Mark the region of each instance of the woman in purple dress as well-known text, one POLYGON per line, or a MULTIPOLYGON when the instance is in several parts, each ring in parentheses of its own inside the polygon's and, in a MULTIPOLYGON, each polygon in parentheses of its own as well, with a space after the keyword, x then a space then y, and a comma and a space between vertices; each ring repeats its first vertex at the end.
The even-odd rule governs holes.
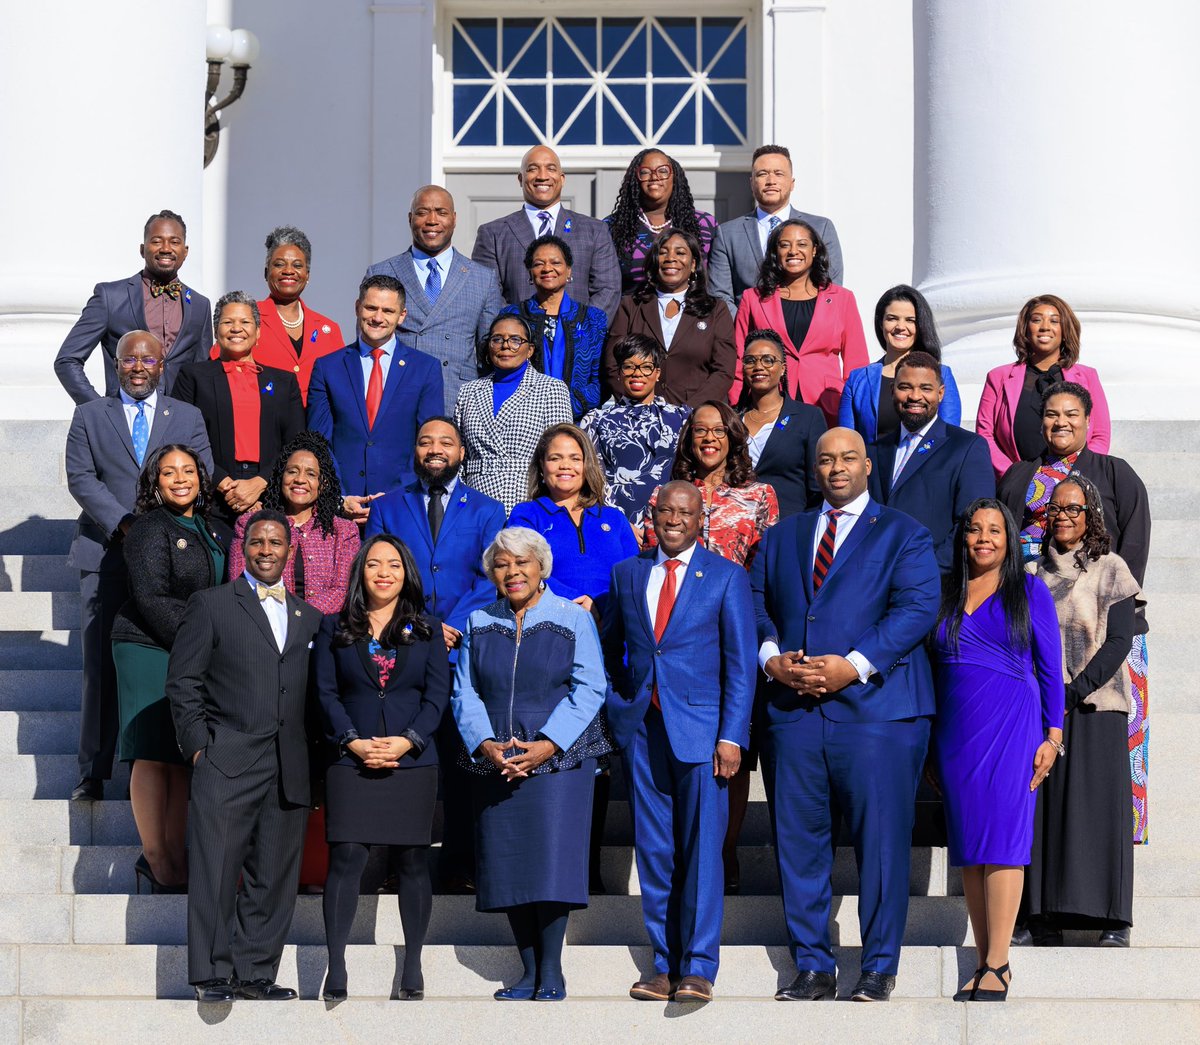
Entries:
POLYGON ((1008 951, 1021 897, 1025 865, 1030 863, 1036 791, 1061 753, 1064 698, 1061 639, 1054 601, 1042 580, 1024 572, 1016 524, 1002 502, 983 497, 969 505, 959 524, 959 552, 946 583, 933 642, 937 668, 938 713, 934 723, 935 764, 945 803, 951 865, 961 866, 966 900, 979 960, 976 972, 954 999, 961 1001, 1004 1001, 1011 981, 1008 951))

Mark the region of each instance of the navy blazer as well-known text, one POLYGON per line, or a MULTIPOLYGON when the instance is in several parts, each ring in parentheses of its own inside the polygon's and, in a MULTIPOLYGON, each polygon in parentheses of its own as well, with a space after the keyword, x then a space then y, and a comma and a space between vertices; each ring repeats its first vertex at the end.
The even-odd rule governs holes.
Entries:
MULTIPOLYGON (((116 345, 126 332, 146 328, 143 294, 142 272, 127 279, 96 284, 92 296, 61 346, 54 363, 54 370, 64 388, 78 405, 101 397, 100 393, 92 386, 85 373, 84 365, 98 344, 104 350, 105 396, 117 395, 119 388, 115 366, 116 345)), ((182 319, 179 332, 164 363, 158 391, 168 396, 181 365, 206 359, 213 343, 212 306, 208 299, 185 285, 182 296, 182 319)))
MULTIPOLYGON (((436 543, 432 540, 422 484, 416 480, 372 503, 365 529, 364 543, 378 533, 389 533, 399 537, 409 548, 420 570, 426 610, 460 632, 464 632, 470 612, 496 602, 498 590, 482 568, 482 554, 505 523, 506 514, 501 503, 466 485, 460 478, 450 495, 436 543)), ((456 650, 451 652, 452 661, 458 659, 456 650)))
MULTIPOLYGON (((862 435, 865 442, 869 444, 878 441, 878 407, 882 384, 883 363, 879 361, 855 369, 847 376, 840 400, 838 422, 840 426, 854 429, 862 435)), ((961 402, 955 379, 949 365, 942 363, 941 370, 945 391, 944 397, 939 407, 938 416, 951 425, 961 425, 961 402)))
POLYGON ((936 418, 925 438, 908 460, 895 485, 891 482, 900 433, 869 447, 867 452, 873 466, 868 486, 873 498, 912 517, 930 531, 940 571, 947 574, 953 565, 955 524, 969 504, 978 498, 995 496, 996 490, 988 445, 982 437, 936 418))
POLYGON ((646 715, 653 690, 657 687, 665 728, 676 759, 697 764, 711 760, 718 740, 728 740, 747 748, 757 672, 752 597, 745 569, 697 545, 661 642, 656 642, 646 597, 648 579, 658 554, 655 548, 615 564, 605 613, 602 642, 612 685, 605 705, 615 742, 623 749, 630 743, 646 715))
POLYGON ((844 689, 819 699, 801 694, 770 679, 763 685, 769 722, 791 721, 816 709, 832 721, 879 722, 934 715, 935 701, 931 671, 923 643, 936 621, 940 597, 940 578, 929 532, 908 516, 871 500, 838 551, 820 589, 813 594, 812 567, 816 526, 825 524, 820 509, 784 519, 766 531, 751 569, 759 643, 775 640, 783 651, 845 656, 855 649, 877 669, 865 684, 855 681, 844 689))
POLYGON ((396 339, 379 409, 373 429, 367 425, 365 384, 357 341, 318 360, 314 367, 307 400, 307 426, 328 440, 339 471, 343 493, 354 495, 386 492, 402 486, 413 478, 410 467, 418 429, 428 418, 443 414, 443 384, 440 362, 396 339))
POLYGON ((776 494, 781 518, 796 514, 821 505, 822 496, 816 480, 815 463, 816 442, 827 429, 825 417, 820 408, 786 397, 783 406, 755 467, 757 478, 773 487, 776 494))
MULTIPOLYGON (((415 639, 411 645, 397 647, 396 665, 384 687, 380 687, 377 669, 371 660, 366 639, 345 647, 333 644, 339 615, 324 615, 313 649, 313 675, 327 739, 332 743, 352 728, 363 739, 379 736, 400 736, 410 729, 424 741, 420 753, 413 749, 399 761, 399 769, 437 765, 437 749, 432 739, 450 699, 450 672, 439 619, 427 617, 433 633, 428 640, 415 639)), ((362 763, 351 754, 339 752, 332 764, 357 766, 362 763)))

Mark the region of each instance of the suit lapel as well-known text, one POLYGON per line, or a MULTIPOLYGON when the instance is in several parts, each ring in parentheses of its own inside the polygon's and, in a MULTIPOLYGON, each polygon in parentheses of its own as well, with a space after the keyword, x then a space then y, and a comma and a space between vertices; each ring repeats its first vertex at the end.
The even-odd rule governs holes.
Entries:
POLYGON ((361 359, 356 340, 354 345, 344 351, 343 361, 352 397, 356 401, 357 407, 364 430, 370 429, 367 422, 364 385, 361 364, 361 359))
MULTIPOLYGON (((302 600, 287 592, 285 604, 287 610, 286 625, 286 632, 283 653, 287 653, 292 648, 301 640, 302 630, 299 626, 303 615, 303 609, 307 604, 302 600)), ((265 612, 259 614, 265 618, 265 612)), ((272 642, 274 638, 272 633, 272 642)))
MULTIPOLYGON (((217 416, 217 436, 223 443, 223 436, 227 433, 231 435, 234 431, 234 415, 231 390, 222 365, 219 360, 211 363, 207 368, 210 385, 210 390, 217 416)), ((213 447, 215 460, 224 457, 229 460, 233 459, 233 453, 224 454, 225 447, 213 447), (222 451, 219 456, 217 451, 222 451)), ((260 408, 260 439, 262 429, 261 418, 262 412, 260 408)))
MULTIPOLYGON (((404 493, 404 503, 411 514, 418 530, 431 553, 433 549, 432 535, 429 527, 427 511, 423 502, 424 498, 423 489, 418 485, 415 489, 411 487, 404 493)), ((443 527, 446 521, 444 517, 443 527)))
POLYGON ((455 296, 459 291, 468 271, 467 260, 452 247, 450 261, 444 283, 436 302, 429 307, 428 314, 430 319, 446 306, 446 302, 454 300, 455 296))
MULTIPOLYGON (((112 398, 108 403, 107 415, 134 463, 137 465, 137 460, 132 441, 132 437, 126 421, 123 404, 118 395, 112 398)), ((150 433, 152 439, 159 425, 155 423, 150 433)))
POLYGON ((411 247, 397 256, 392 265, 394 276, 408 289, 407 304, 409 315, 406 319, 406 323, 413 318, 423 323, 432 310, 425 289, 424 283, 416 267, 411 247))
POLYGON ((154 422, 151 427, 147 444, 146 454, 147 458, 154 450, 168 442, 168 432, 172 425, 173 418, 172 403, 168 398, 159 393, 156 405, 154 422))
POLYGON ((144 296, 141 272, 127 280, 127 290, 129 303, 136 321, 138 329, 145 329, 146 325, 144 296))
POLYGON ((931 457, 945 446, 948 442, 945 423, 939 419, 935 419, 933 424, 922 441, 910 456, 897 479, 894 489, 898 489, 914 475, 918 472, 931 457))
MULTIPOLYGON (((836 553, 822 585, 822 591, 826 590, 830 582, 842 564, 852 556, 855 550, 866 538, 877 521, 880 505, 869 498, 866 507, 836 553)), ((811 586, 811 569, 809 582, 811 586)))
POLYGON ((661 320, 661 316, 656 295, 652 295, 649 301, 645 302, 640 306, 643 316, 643 322, 654 338, 665 347, 665 335, 661 320))
POLYGON ((1021 393, 1024 380, 1025 367, 1019 364, 1013 364, 1004 380, 1005 405, 1007 412, 1010 430, 1014 426, 1015 416, 1021 393))
POLYGON ((797 527, 796 535, 797 541, 797 560, 800 565, 807 600, 811 603, 814 597, 812 578, 816 529, 825 525, 824 516, 817 512, 805 516, 802 524, 797 527))
MULTIPOLYGON (((390 371, 384 384, 383 393, 376 420, 378 424, 386 415, 391 403, 396 396, 398 387, 406 380, 406 373, 409 360, 407 347, 397 337, 393 348, 390 371)), ((365 394, 364 396, 364 412, 365 410, 365 394)))
POLYGON ((465 511, 469 496, 467 489, 460 479, 452 493, 448 495, 446 509, 442 522, 440 532, 446 532, 448 527, 456 522, 458 514, 465 511))
MULTIPOLYGON (((747 245, 750 251, 750 257, 761 263, 762 249, 760 244, 758 224, 756 212, 752 212, 744 218, 743 226, 747 241, 747 245)), ((758 265, 754 266, 757 270, 758 265)))
POLYGON ((878 488, 881 493, 883 503, 890 503, 890 495, 892 488, 892 480, 898 443, 890 436, 885 442, 876 442, 876 464, 879 472, 878 479, 878 488))
MULTIPOLYGON (((270 432, 275 422, 275 402, 273 377, 267 372, 266 368, 262 368, 257 375, 257 382, 259 390, 259 407, 260 447, 264 451, 272 444, 270 432)), ((233 431, 232 424, 227 431, 233 431)))
POLYGON ((379 676, 378 669, 371 657, 369 649, 369 639, 363 639, 354 643, 353 648, 358 662, 362 668, 367 679, 373 688, 379 688, 379 676))
MULTIPOLYGON (((512 234, 521 248, 518 254, 523 255, 525 250, 535 237, 532 227, 523 207, 509 216, 507 224, 512 234)), ((555 233, 561 235, 560 226, 566 213, 565 208, 560 208, 559 217, 559 222, 556 226, 555 233)))
POLYGON ((650 641, 654 643, 654 631, 647 603, 647 588, 649 576, 654 563, 654 558, 639 556, 635 561, 633 566, 632 593, 636 606, 637 617, 650 641))
POLYGON ((664 630, 663 639, 664 643, 673 631, 687 626, 684 621, 691 603, 695 600, 699 587, 705 582, 705 568, 709 552, 697 545, 690 562, 686 567, 686 582, 681 577, 677 584, 678 594, 669 619, 664 630))
MULTIPOLYGON (((275 637, 265 612, 260 605, 256 592, 242 576, 234 581, 234 589, 240 604, 273 650, 278 651, 275 637)), ((296 629, 289 627, 287 636, 289 641, 296 629)), ((285 640, 285 651, 288 644, 285 640)))
POLYGON ((779 454, 786 437, 786 429, 793 423, 790 419, 795 415, 796 402, 789 397, 785 396, 784 403, 760 455, 756 471, 769 471, 772 460, 779 454))

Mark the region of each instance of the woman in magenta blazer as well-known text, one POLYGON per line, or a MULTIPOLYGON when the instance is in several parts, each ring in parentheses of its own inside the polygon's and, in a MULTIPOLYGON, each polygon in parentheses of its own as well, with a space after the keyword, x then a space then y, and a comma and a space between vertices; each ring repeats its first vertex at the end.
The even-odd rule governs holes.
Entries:
POLYGON ((1038 459, 1044 450, 1041 415, 1043 392, 1062 380, 1077 383, 1087 389, 1094 400, 1086 446, 1094 452, 1107 454, 1110 445, 1111 423, 1107 402, 1096 370, 1078 363, 1080 348, 1080 322, 1069 305, 1058 296, 1047 294, 1032 298, 1024 305, 1018 317, 1013 342, 1018 362, 995 368, 988 373, 978 408, 976 432, 989 443, 993 467, 998 478, 1016 461, 1038 459))
POLYGON ((757 285, 743 293, 735 320, 736 369, 729 400, 737 404, 742 388, 741 360, 748 331, 765 328, 775 330, 783 339, 787 362, 786 391, 795 400, 820 407, 831 425, 835 426, 845 377, 854 369, 868 365, 868 356, 863 328, 853 293, 829 280, 827 251, 816 230, 806 222, 793 218, 777 226, 769 237, 757 285))

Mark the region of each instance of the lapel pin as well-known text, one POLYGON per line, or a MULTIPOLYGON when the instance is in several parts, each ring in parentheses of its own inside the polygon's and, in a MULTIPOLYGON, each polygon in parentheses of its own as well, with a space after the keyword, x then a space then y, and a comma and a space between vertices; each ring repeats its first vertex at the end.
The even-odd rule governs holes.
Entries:
POLYGON ((602 523, 601 526, 602 531, 609 532, 611 528, 610 524, 606 523, 602 523))
POLYGON ((273 395, 274 391, 273 382, 269 382, 262 390, 263 394, 268 394, 273 395))
POLYGON ((192 297, 190 288, 185 290, 184 297, 184 302, 190 304, 191 302, 191 297, 192 297))
POLYGON ((465 493, 460 497, 459 504, 466 504, 468 499, 467 495, 465 493))
POLYGON ((404 366, 406 365, 406 361, 404 359, 400 359, 398 362, 399 367, 400 366, 404 366))
POLYGON ((164 407, 163 412, 163 417, 167 416, 171 413, 170 412, 169 408, 164 407))
POLYGON ((695 571, 695 577, 698 578, 702 578, 703 576, 703 571, 699 570, 695 571))
POLYGON ((301 616, 301 612, 300 610, 296 610, 295 609, 294 614, 297 618, 301 616))
POLYGON ((919 454, 923 454, 927 452, 931 449, 933 445, 933 441, 926 441, 919 447, 917 453, 919 454))
POLYGON ((311 335, 310 342, 315 343, 318 337, 318 333, 315 329, 311 335))
MULTIPOLYGON (((325 334, 329 334, 333 331, 329 324, 323 324, 321 328, 321 332, 325 334)), ((315 339, 315 331, 314 333, 314 341, 315 339)))
POLYGON ((874 524, 878 521, 876 516, 873 516, 869 518, 869 522, 870 524, 874 524))
POLYGON ((790 420, 790 415, 786 415, 780 418, 778 423, 780 428, 786 428, 790 420))
POLYGON ((572 230, 572 223, 570 219, 567 219, 564 224, 563 232, 569 234, 572 230))
POLYGON ((707 329, 707 322, 702 320, 697 323, 697 329, 702 330, 702 331, 707 329))
POLYGON ((826 305, 827 304, 831 304, 832 300, 829 296, 825 300, 826 305))
POLYGON ((188 543, 185 538, 179 538, 176 542, 176 547, 181 550, 187 549, 188 543))

